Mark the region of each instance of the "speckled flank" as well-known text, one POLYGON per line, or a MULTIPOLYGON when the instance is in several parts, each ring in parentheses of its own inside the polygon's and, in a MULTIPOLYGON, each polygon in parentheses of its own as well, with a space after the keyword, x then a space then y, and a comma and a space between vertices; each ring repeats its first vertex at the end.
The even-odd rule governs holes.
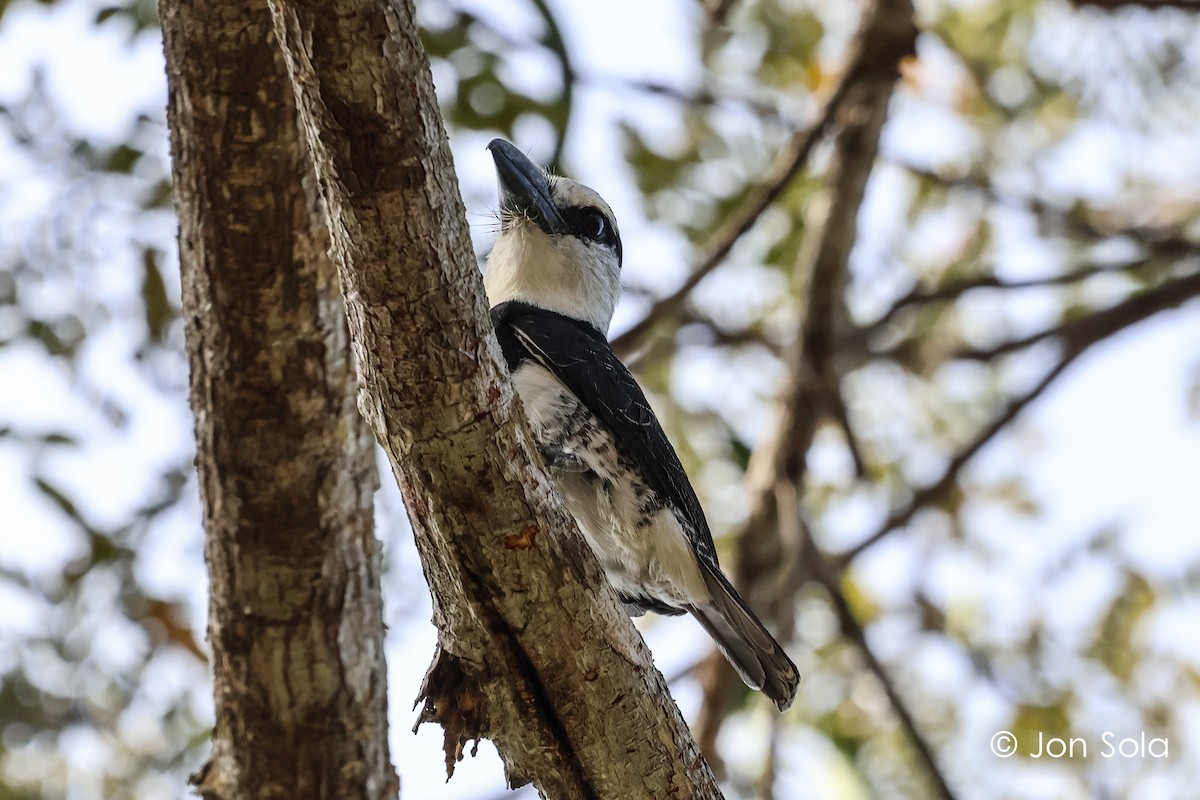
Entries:
POLYGON ((526 362, 514 373, 514 383, 526 409, 544 455, 572 513, 614 588, 626 603, 666 613, 685 611, 685 606, 705 604, 710 599, 691 546, 675 514, 625 456, 619 455, 612 436, 551 372, 536 364, 526 362))

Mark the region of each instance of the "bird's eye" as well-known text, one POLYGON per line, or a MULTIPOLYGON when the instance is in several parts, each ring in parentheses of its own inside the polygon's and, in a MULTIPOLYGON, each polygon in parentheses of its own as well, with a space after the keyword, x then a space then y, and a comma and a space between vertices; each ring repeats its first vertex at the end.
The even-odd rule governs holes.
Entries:
POLYGON ((600 241, 605 237, 607 230, 607 223, 605 217, 598 210, 592 209, 585 209, 580 217, 580 232, 585 236, 593 240, 600 241))

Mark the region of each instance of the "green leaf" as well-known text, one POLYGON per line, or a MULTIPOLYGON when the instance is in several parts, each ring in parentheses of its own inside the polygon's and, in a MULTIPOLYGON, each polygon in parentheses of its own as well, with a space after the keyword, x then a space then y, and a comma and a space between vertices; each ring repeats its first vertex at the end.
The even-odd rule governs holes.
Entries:
POLYGON ((123 144, 109 153, 104 163, 103 167, 106 171, 129 174, 143 154, 141 150, 123 144))
MULTIPOLYGON (((1014 720, 1011 724, 1011 731, 1019 743, 1018 752, 1024 756, 1038 751, 1038 742, 1054 738, 1069 742, 1072 737, 1068 713, 1061 702, 1046 706, 1024 705, 1020 707, 1014 720)), ((1076 748, 1073 755, 1068 751, 1067 758, 1082 758, 1082 752, 1076 748)))
POLYGON ((1151 610, 1155 602, 1155 592, 1143 576, 1128 571, 1125 576, 1125 584, 1112 603, 1099 626, 1096 638, 1089 650, 1089 655, 1098 659, 1118 678, 1124 683, 1128 683, 1138 659, 1138 653, 1132 642, 1133 634, 1144 615, 1151 610))
POLYGON ((148 248, 143 253, 144 276, 142 290, 147 325, 152 341, 160 343, 164 341, 168 327, 174 315, 174 311, 168 298, 165 283, 158 265, 158 256, 156 251, 148 248))
POLYGON ((115 6, 109 6, 101 9, 97 14, 94 21, 96 25, 102 24, 117 15, 126 11, 125 9, 115 6))
POLYGON ((42 443, 48 445, 63 445, 78 446, 78 440, 74 437, 64 433, 59 432, 55 432, 44 435, 41 438, 42 443))
POLYGON ((69 347, 58 335, 52 326, 41 320, 33 319, 28 322, 26 329, 27 334, 41 343, 52 356, 60 356, 69 353, 69 347))
POLYGON ((173 198, 172 184, 169 178, 165 178, 156 182, 146 197, 142 200, 142 206, 147 209, 166 208, 171 206, 173 198))

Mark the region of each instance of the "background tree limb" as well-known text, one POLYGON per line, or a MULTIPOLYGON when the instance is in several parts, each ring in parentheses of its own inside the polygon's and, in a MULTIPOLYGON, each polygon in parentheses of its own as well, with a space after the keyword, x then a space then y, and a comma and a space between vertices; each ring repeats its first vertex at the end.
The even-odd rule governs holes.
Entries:
MULTIPOLYGON (((879 138, 901 59, 914 50, 916 33, 910 5, 902 0, 881 0, 868 6, 854 50, 862 55, 848 75, 843 104, 834 118, 840 130, 823 197, 813 201, 805 226, 807 234, 797 268, 796 292, 803 306, 794 339, 786 357, 790 372, 781 397, 779 419, 770 436, 754 450, 746 477, 751 510, 737 541, 736 583, 756 608, 768 610, 784 632, 790 632, 796 573, 807 574, 804 564, 817 554, 808 552, 807 533, 786 537, 783 531, 796 529, 790 516, 785 525, 777 503, 781 484, 794 494, 804 482, 805 461, 820 415, 836 415, 839 402, 829 401, 841 384, 834 364, 835 328, 843 315, 843 292, 848 261, 857 233, 857 216, 876 157, 879 138)), ((728 708, 737 678, 715 657, 708 659, 702 678, 706 699, 696 728, 703 749, 715 746, 715 738, 728 708)))
MULTIPOLYGON (((879 527, 860 542, 839 556, 839 565, 844 568, 856 557, 892 532, 908 524, 918 512, 941 499, 954 485, 963 468, 1028 406, 1044 393, 1067 368, 1094 345, 1160 312, 1178 307, 1200 294, 1200 272, 1167 282, 1151 290, 1135 295, 1113 307, 1067 321, 1053 328, 996 348, 987 358, 1012 351, 1049 338, 1061 339, 1063 352, 1056 364, 1028 391, 1012 399, 999 414, 970 441, 959 449, 936 480, 917 491, 905 505, 893 511, 879 527)), ((966 354, 960 357, 971 358, 976 354, 966 354)))
POLYGON ((872 43, 860 36, 845 74, 822 106, 811 124, 793 133, 778 153, 765 174, 731 215, 726 218, 713 236, 700 263, 680 286, 668 295, 656 301, 642 319, 613 340, 612 345, 617 354, 626 357, 633 353, 650 330, 662 320, 678 313, 694 289, 722 263, 737 242, 752 229, 765 210, 778 198, 806 164, 813 149, 830 126, 849 89, 860 79, 862 72, 880 55, 867 49, 872 43))

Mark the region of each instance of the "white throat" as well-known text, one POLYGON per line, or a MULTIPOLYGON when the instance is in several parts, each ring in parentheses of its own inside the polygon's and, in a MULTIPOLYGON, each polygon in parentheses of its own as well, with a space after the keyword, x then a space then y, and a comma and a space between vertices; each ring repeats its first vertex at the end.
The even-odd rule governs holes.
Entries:
POLYGON ((598 246, 587 243, 573 236, 549 236, 531 223, 518 224, 500 234, 488 258, 484 282, 490 306, 510 301, 520 301, 576 319, 585 320, 606 335, 620 292, 619 267, 598 246))

